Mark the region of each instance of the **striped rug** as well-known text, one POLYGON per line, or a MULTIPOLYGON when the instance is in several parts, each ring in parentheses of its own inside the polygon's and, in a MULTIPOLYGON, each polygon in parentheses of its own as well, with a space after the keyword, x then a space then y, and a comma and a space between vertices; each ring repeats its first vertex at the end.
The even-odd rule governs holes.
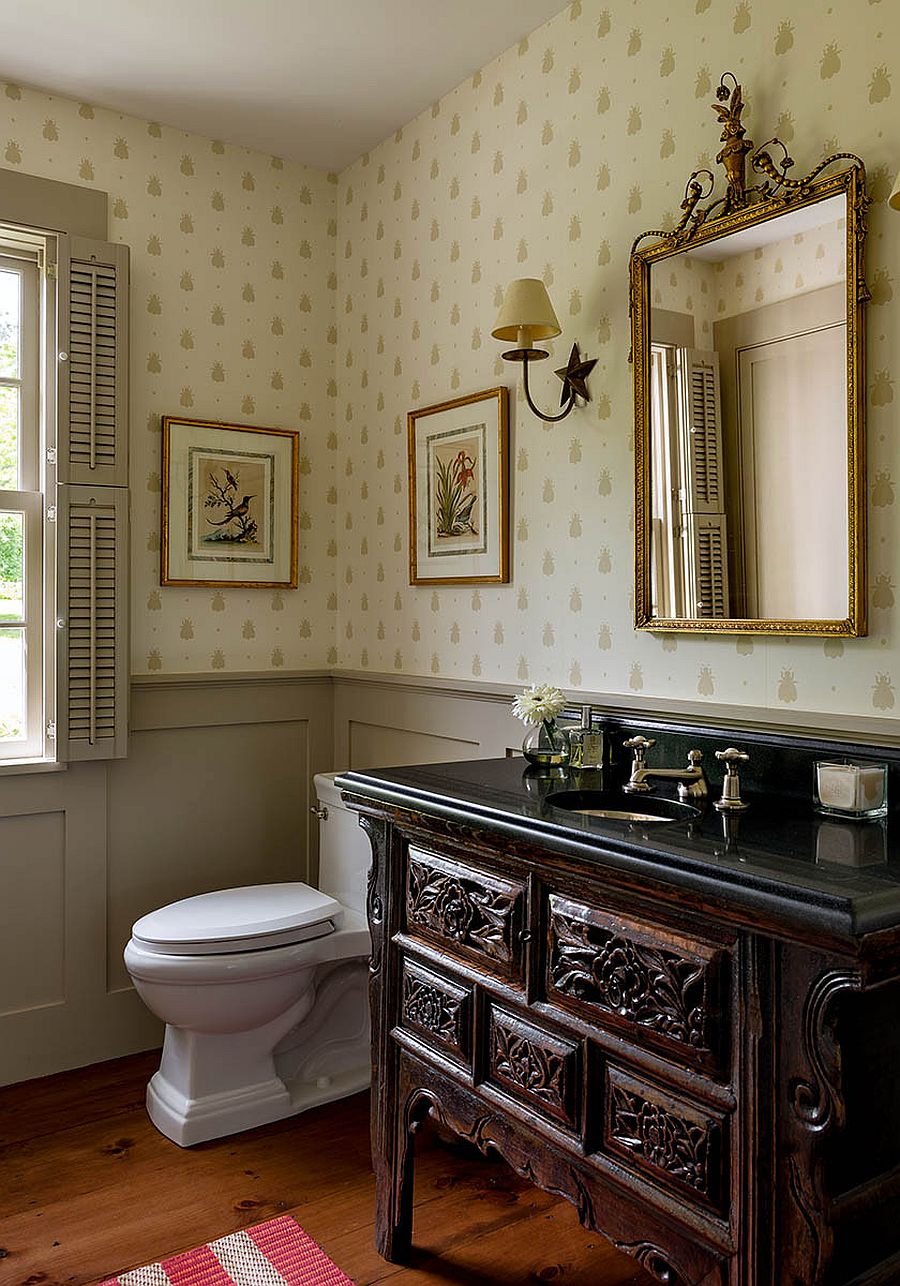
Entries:
POLYGON ((223 1237, 202 1247, 167 1258, 157 1263, 124 1272, 103 1282, 99 1286, 353 1286, 351 1280, 328 1258, 317 1244, 287 1215, 223 1237))

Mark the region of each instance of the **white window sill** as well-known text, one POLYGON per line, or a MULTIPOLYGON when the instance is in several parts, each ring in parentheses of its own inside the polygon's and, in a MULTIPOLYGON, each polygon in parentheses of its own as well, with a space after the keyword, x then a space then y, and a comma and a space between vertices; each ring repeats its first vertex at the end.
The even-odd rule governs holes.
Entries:
POLYGON ((65 771, 69 765, 58 761, 41 758, 34 759, 16 759, 0 760, 0 777, 8 775, 65 771))

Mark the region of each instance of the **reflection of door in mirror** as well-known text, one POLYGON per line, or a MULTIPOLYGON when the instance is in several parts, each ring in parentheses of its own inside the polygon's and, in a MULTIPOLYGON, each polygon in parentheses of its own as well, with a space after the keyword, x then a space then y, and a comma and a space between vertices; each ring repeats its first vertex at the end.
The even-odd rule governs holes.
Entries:
POLYGON ((651 594, 654 618, 839 619, 848 614, 847 331, 845 198, 841 195, 670 256, 652 265, 650 339, 651 594))

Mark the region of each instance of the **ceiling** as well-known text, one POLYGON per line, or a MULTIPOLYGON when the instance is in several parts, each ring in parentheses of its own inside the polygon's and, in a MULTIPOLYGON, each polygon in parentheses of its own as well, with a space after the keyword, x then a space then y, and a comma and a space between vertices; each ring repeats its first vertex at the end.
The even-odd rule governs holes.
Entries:
POLYGON ((13 81, 329 170, 340 170, 566 6, 566 0, 116 0, 4 0, 0 79, 13 81))

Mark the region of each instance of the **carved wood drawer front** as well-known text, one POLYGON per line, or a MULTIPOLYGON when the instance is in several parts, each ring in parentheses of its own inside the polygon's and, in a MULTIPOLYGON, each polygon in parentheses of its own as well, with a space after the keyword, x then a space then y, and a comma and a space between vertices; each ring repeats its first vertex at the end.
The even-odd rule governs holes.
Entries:
POLYGON ((403 964, 402 1009, 402 1025, 429 1044, 436 1044, 442 1051, 448 1051, 469 1063, 471 1047, 471 993, 469 989, 450 982, 407 960, 403 964))
POLYGON ((578 1129, 579 1065, 579 1050, 577 1045, 545 1032, 498 1006, 491 1006, 488 1029, 487 1077, 491 1083, 523 1102, 543 1116, 548 1117, 574 1131, 578 1129))
POLYGON ((697 942, 672 931, 654 927, 552 894, 549 899, 549 939, 546 986, 549 1000, 674 1058, 706 1070, 726 1071, 728 952, 724 947, 697 942))
POLYGON ((724 1194, 728 1191, 724 1173, 726 1129, 725 1117, 710 1113, 635 1078, 613 1066, 607 1066, 602 1150, 624 1161, 631 1169, 650 1177, 680 1197, 685 1196, 721 1211, 724 1194))
POLYGON ((523 937, 524 886, 490 874, 468 864, 462 865, 411 846, 408 851, 406 888, 406 921, 408 931, 439 943, 448 952, 485 967, 511 981, 521 981, 523 974, 523 937))

